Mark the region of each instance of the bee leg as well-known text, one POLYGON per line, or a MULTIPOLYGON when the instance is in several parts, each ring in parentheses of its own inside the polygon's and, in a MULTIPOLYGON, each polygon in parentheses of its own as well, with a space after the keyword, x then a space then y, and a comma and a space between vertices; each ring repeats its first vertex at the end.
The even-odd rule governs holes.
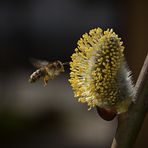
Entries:
POLYGON ((48 86, 47 85, 47 82, 49 81, 44 80, 44 87, 48 86))
POLYGON ((43 79, 44 83, 44 87, 46 87, 49 79, 50 78, 46 75, 43 79))

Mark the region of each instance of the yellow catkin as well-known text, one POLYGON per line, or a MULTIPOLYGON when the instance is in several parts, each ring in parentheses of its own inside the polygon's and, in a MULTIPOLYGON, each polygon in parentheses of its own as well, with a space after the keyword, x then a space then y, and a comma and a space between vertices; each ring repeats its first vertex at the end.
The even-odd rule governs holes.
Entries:
POLYGON ((120 98, 119 93, 120 95, 120 90, 118 86, 118 83, 116 83, 117 79, 117 75, 118 71, 120 68, 124 58, 124 53, 123 55, 124 48, 122 45, 121 39, 118 36, 112 29, 108 29, 104 31, 100 28, 96 28, 91 30, 90 29, 89 33, 85 33, 80 39, 77 44, 78 45, 75 51, 71 57, 72 58, 72 62, 70 62, 70 70, 71 70, 69 82, 70 82, 72 87, 74 91, 74 96, 77 97, 79 102, 86 103, 88 104, 89 108, 91 108, 95 106, 104 107, 112 107, 116 105, 120 98))

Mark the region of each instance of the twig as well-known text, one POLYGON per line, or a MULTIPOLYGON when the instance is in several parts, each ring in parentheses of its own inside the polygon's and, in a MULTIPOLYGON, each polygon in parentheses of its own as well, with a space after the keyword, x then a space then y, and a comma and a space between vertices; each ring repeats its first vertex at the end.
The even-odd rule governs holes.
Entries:
POLYGON ((135 87, 136 94, 135 101, 136 99, 135 103, 131 104, 130 108, 129 109, 126 113, 119 115, 118 120, 118 126, 116 134, 112 144, 111 148, 131 148, 133 147, 139 132, 145 117, 148 110, 148 53, 139 76, 135 87))

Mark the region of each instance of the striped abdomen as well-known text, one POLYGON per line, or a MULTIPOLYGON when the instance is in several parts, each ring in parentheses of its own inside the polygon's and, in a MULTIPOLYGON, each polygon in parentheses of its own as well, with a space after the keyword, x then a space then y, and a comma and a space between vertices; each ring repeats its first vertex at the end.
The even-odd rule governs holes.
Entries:
POLYGON ((30 76, 29 81, 31 83, 35 82, 41 78, 42 77, 44 77, 45 73, 45 69, 43 68, 41 68, 37 70, 30 76))

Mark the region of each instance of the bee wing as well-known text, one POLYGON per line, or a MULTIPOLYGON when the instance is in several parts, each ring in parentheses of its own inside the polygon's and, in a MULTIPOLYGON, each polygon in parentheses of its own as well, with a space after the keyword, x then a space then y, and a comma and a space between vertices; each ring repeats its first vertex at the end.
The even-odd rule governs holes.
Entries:
POLYGON ((49 62, 45 60, 40 60, 32 58, 31 57, 30 61, 33 66, 37 68, 42 68, 40 67, 46 66, 50 63, 49 62))

